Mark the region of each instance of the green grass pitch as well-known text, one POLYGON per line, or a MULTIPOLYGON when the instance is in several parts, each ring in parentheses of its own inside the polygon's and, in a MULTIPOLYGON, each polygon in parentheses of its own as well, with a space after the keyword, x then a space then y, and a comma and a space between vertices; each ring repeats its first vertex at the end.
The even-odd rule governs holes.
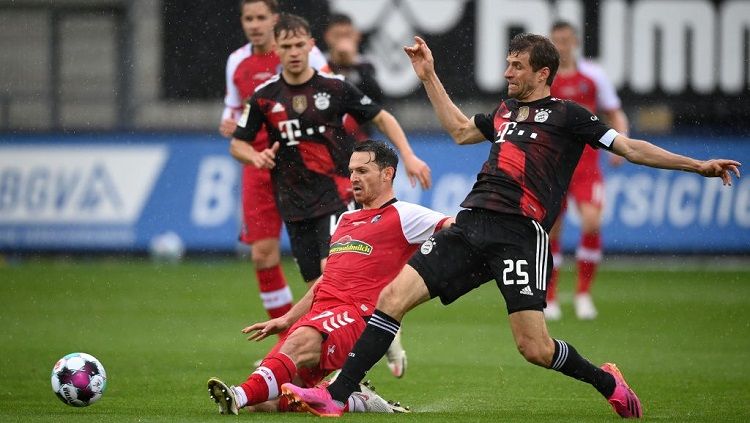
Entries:
MULTIPOLYGON (((239 329, 263 317, 250 265, 236 260, 193 260, 177 265, 160 265, 139 259, 62 261, 47 259, 0 265, 0 421, 143 422, 156 421, 196 422, 236 420, 265 422, 314 420, 314 416, 242 413, 239 417, 219 416, 204 387, 208 378, 215 375, 231 383, 243 382, 252 364, 272 344, 247 342, 239 329), (69 352, 87 352, 99 358, 108 372, 108 387, 101 401, 80 410, 61 403, 50 390, 50 371, 56 360, 69 352)), ((549 324, 551 335, 568 341, 593 362, 615 361, 642 400, 646 421, 750 421, 750 266, 708 270, 697 267, 658 271, 658 257, 654 266, 628 268, 603 266, 595 290, 600 317, 591 323, 575 321, 569 294, 563 296, 564 321, 549 324)), ((349 415, 347 421, 496 422, 595 422, 620 420, 592 387, 550 371, 527 364, 516 351, 508 327, 504 304, 494 284, 489 283, 447 308, 434 301, 415 310, 404 320, 404 343, 410 357, 406 378, 395 381, 381 362, 368 375, 383 396, 413 406, 412 415, 349 415)), ((292 263, 284 263, 297 298, 303 287, 292 263)), ((561 291, 570 293, 573 276, 569 268, 563 275, 561 291)))

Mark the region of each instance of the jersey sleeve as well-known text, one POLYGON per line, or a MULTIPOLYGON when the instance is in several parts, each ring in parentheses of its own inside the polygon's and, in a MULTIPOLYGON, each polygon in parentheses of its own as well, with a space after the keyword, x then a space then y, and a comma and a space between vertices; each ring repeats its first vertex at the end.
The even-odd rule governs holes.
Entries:
POLYGON ((249 142, 255 139, 256 135, 262 126, 264 118, 257 101, 257 94, 252 96, 246 105, 241 116, 240 117, 237 122, 237 127, 232 137, 249 142))
POLYGON ((494 120, 494 116, 499 108, 497 108, 490 114, 476 114, 474 117, 474 123, 477 128, 488 141, 494 141, 495 137, 494 120))
POLYGON ((242 110, 242 100, 238 89, 234 82, 234 73, 238 65, 238 60, 235 54, 229 56, 227 61, 225 73, 226 89, 224 100, 224 104, 225 106, 222 115, 222 119, 232 119, 237 120, 242 110))
POLYGON ((382 109, 380 105, 374 102, 371 98, 364 94, 357 88, 347 81, 342 81, 343 83, 344 96, 343 101, 343 111, 351 115, 359 123, 367 122, 373 119, 382 109))
POLYGON ((398 211, 404 236, 408 243, 413 244, 420 244, 425 241, 437 231, 441 228, 443 224, 448 217, 443 214, 422 206, 405 202, 399 201, 393 204, 398 211))
POLYGON ((596 85, 597 106, 604 111, 609 111, 616 110, 621 108, 621 101, 614 86, 609 79, 601 66, 598 65, 587 60, 580 62, 580 67, 583 72, 593 80, 596 85))
POLYGON ((574 139, 588 144, 595 148, 600 148, 611 149, 612 143, 618 132, 608 126, 599 120, 597 116, 578 104, 572 101, 566 101, 567 105, 567 126, 571 131, 574 139))

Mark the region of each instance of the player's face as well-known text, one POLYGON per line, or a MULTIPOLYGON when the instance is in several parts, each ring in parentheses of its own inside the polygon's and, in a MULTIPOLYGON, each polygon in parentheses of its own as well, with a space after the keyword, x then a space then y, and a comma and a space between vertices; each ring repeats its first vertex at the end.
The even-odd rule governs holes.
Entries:
POLYGON ((258 1, 250 3, 244 4, 242 10, 241 21, 244 32, 248 40, 256 47, 263 50, 268 50, 273 44, 274 40, 273 33, 273 29, 278 19, 278 15, 271 12, 267 5, 263 2, 258 1))
POLYGON ((552 32, 550 39, 558 50, 561 62, 572 62, 578 45, 578 40, 574 31, 570 28, 561 28, 552 32))
POLYGON ((328 28, 325 33, 324 39, 329 48, 332 48, 340 42, 345 40, 353 42, 358 45, 361 35, 352 25, 344 24, 336 24, 328 28))
POLYGON ((299 32, 293 33, 289 33, 286 31, 282 31, 276 41, 276 50, 280 60, 281 64, 286 72, 293 75, 301 75, 309 66, 308 56, 312 48, 314 42, 310 35, 299 32))
POLYGON ((508 65, 505 71, 504 76, 508 82, 508 95, 518 100, 523 101, 529 97, 545 83, 546 78, 542 75, 542 71, 548 68, 542 68, 534 72, 529 62, 529 52, 522 52, 522 53, 508 55, 506 59, 508 65))
POLYGON ((373 161, 374 157, 374 153, 370 152, 354 152, 350 159, 349 168, 354 198, 356 202, 367 208, 380 206, 380 204, 372 204, 391 188, 393 174, 393 167, 388 167, 381 170, 377 164, 373 161))

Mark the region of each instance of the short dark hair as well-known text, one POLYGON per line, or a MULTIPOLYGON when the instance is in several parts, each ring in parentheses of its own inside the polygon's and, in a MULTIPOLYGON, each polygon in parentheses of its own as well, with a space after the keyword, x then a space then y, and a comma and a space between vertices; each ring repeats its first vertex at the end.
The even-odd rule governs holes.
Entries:
POLYGON ((374 156, 372 162, 376 163, 381 171, 382 170, 388 167, 392 167, 394 170, 394 175, 393 177, 394 181, 399 160, 397 155, 392 148, 391 148, 385 143, 381 141, 371 140, 366 140, 356 144, 352 152, 371 152, 374 156))
POLYGON ((282 13, 279 18, 279 19, 274 28, 274 34, 275 38, 279 37, 282 31, 286 31, 287 36, 294 35, 311 35, 311 30, 308 21, 302 17, 294 14, 282 13))
POLYGON ((335 25, 353 25, 353 20, 347 15, 339 13, 334 13, 329 16, 327 21, 326 30, 331 27, 335 25))
POLYGON ((517 55, 525 52, 529 52, 529 61, 533 71, 535 72, 544 67, 549 67, 550 73, 546 81, 547 86, 551 86, 559 66, 559 53, 554 45, 548 38, 541 35, 528 33, 522 33, 517 35, 511 40, 508 52, 511 55, 517 55))
POLYGON ((558 20, 553 23, 553 24, 551 28, 551 32, 558 31, 556 30, 568 29, 572 30, 574 34, 577 34, 577 30, 575 26, 571 23, 569 21, 563 20, 558 20))
POLYGON ((275 14, 279 13, 279 5, 277 0, 240 0, 240 13, 246 4, 250 4, 258 2, 263 3, 268 7, 271 13, 275 14))

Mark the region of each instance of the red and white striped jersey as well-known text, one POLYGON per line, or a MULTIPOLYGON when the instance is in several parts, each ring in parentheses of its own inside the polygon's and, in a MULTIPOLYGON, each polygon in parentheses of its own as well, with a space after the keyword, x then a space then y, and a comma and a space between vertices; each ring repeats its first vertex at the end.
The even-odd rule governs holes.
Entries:
POLYGON ((364 316, 372 314, 380 291, 393 280, 419 246, 441 228, 447 216, 419 205, 401 201, 396 201, 382 208, 350 211, 343 214, 331 239, 328 259, 321 280, 315 286, 314 303, 353 304, 364 316))

